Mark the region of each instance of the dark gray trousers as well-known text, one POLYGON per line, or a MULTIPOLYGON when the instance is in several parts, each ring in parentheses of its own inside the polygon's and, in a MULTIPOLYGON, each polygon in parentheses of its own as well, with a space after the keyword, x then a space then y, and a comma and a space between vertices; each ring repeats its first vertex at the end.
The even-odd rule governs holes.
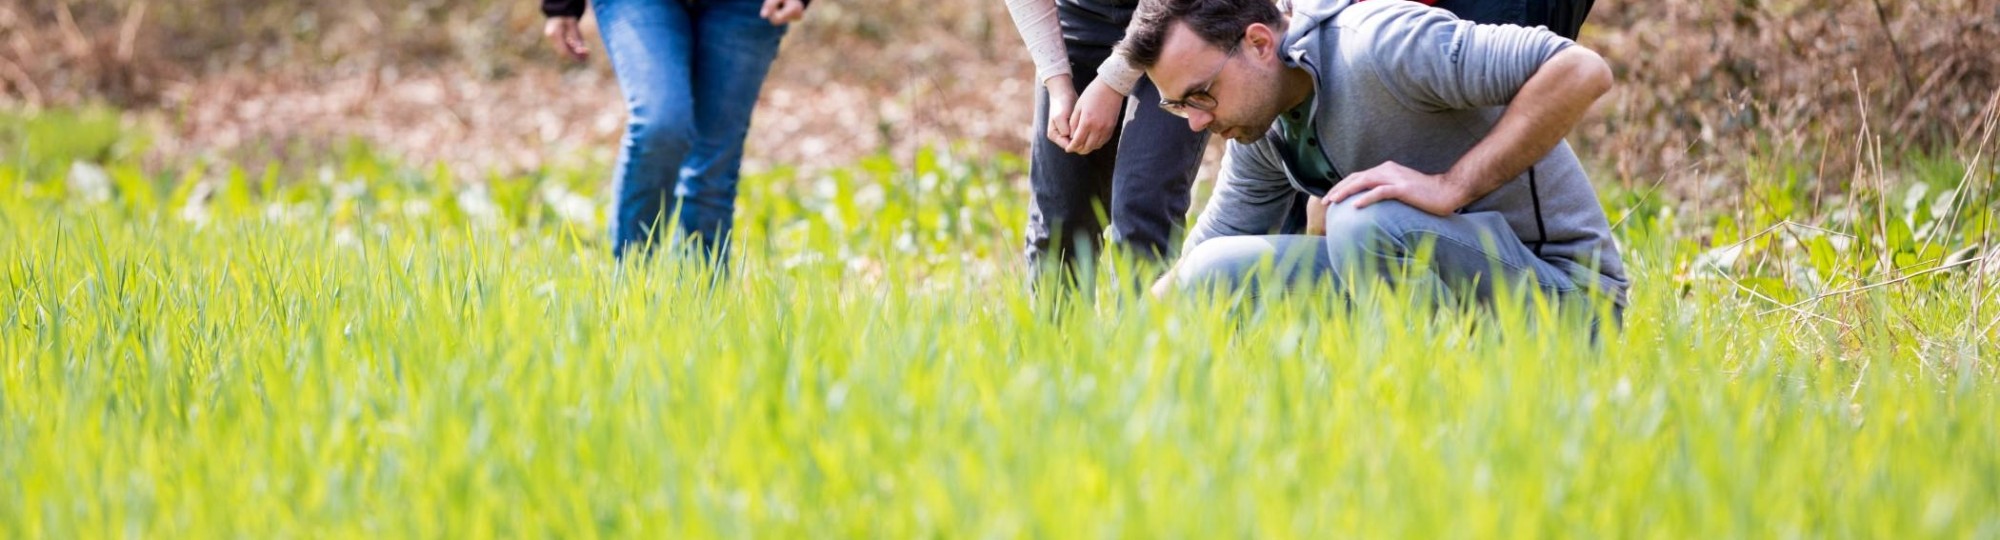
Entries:
MULTIPOLYGON (((1038 85, 1030 171, 1032 202, 1026 233, 1025 255, 1033 277, 1054 268, 1073 283, 1079 259, 1101 253, 1107 216, 1113 244, 1144 260, 1170 260, 1177 250, 1190 203, 1191 187, 1205 148, 1208 133, 1190 131, 1187 122, 1158 108, 1159 92, 1149 79, 1142 78, 1129 97, 1112 138, 1096 151, 1083 155, 1069 154, 1047 138, 1048 96, 1046 89, 1038 85)), ((1097 68, 1110 53, 1109 48, 1069 45, 1073 81, 1080 95, 1095 78, 1097 68)))

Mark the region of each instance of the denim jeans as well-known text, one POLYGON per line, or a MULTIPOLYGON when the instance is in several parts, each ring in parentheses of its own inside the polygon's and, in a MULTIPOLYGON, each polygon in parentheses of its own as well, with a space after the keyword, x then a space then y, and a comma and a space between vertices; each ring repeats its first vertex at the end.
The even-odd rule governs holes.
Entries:
POLYGON ((1176 269, 1176 281, 1183 287, 1216 287, 1250 292, 1262 286, 1254 281, 1260 277, 1282 280, 1285 286, 1305 285, 1327 278, 1338 288, 1359 279, 1381 279, 1392 282, 1405 277, 1423 282, 1396 284, 1438 287, 1433 291, 1450 296, 1464 295, 1485 303, 1494 300, 1496 282, 1532 286, 1555 299, 1584 299, 1595 293, 1618 298, 1621 291, 1606 291, 1596 272, 1572 260, 1541 257, 1517 237, 1497 211, 1436 216, 1395 201, 1382 201, 1358 210, 1349 203, 1336 203, 1327 210, 1326 236, 1264 235, 1217 237, 1192 248, 1176 269), (1429 258, 1418 257, 1427 247, 1429 258))
POLYGON ((612 251, 619 258, 631 249, 649 250, 672 219, 679 230, 673 241, 687 240, 691 251, 719 264, 726 263, 744 141, 759 92, 786 29, 760 17, 761 0, 598 0, 593 2, 599 27, 630 116, 613 173, 615 202, 611 225, 612 251))

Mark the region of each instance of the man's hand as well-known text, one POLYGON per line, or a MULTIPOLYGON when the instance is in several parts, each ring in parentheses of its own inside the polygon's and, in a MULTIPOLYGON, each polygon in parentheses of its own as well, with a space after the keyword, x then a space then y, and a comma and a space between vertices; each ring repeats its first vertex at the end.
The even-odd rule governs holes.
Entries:
POLYGON ((1073 131, 1070 135, 1072 143, 1064 147, 1066 151, 1077 154, 1087 154, 1103 146, 1111 137, 1127 96, 1120 94, 1099 78, 1093 81, 1082 94, 1069 118, 1073 131))
POLYGON ((764 0, 763 5, 760 11, 760 16, 768 20, 773 26, 789 24, 801 19, 805 10, 805 5, 802 0, 764 0))
POLYGON ((560 54, 576 60, 582 60, 587 59, 589 51, 586 46, 576 17, 551 17, 546 20, 544 28, 544 35, 560 54))
POLYGON ((1179 265, 1170 268, 1158 278, 1150 288, 1150 293, 1153 298, 1162 298, 1171 293, 1175 286, 1177 279, 1176 271, 1179 265))
POLYGON ((1059 146, 1067 149, 1073 143, 1073 133, 1070 119, 1078 98, 1071 75, 1065 74, 1051 77, 1044 83, 1048 93, 1048 101, 1047 136, 1049 140, 1059 146))
POLYGON ((1313 196, 1309 197, 1306 208, 1307 221, 1305 231, 1306 235, 1321 236, 1326 235, 1325 224, 1327 211, 1332 204, 1324 197, 1313 196))
POLYGON ((1349 175, 1328 192, 1325 198, 1336 204, 1354 196, 1353 206, 1358 209, 1383 200, 1396 200, 1436 216, 1448 216, 1472 201, 1466 186, 1459 182, 1448 181, 1444 175, 1426 174, 1393 162, 1386 162, 1378 166, 1349 175))

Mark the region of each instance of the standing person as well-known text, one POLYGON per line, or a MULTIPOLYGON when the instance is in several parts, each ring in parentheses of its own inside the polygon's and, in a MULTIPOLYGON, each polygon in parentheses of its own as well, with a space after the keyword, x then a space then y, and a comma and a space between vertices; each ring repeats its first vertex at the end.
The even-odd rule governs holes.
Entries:
POLYGON ((1441 9, 1395 0, 1322 0, 1297 2, 1288 19, 1266 0, 1147 0, 1120 48, 1132 64, 1146 70, 1167 97, 1158 106, 1187 119, 1189 129, 1213 131, 1230 139, 1214 193, 1187 240, 1184 258, 1155 286, 1155 292, 1210 283, 1242 288, 1263 261, 1279 260, 1291 279, 1392 280, 1405 269, 1466 295, 1490 300, 1497 281, 1530 285, 1554 297, 1608 297, 1621 307, 1629 284, 1605 214, 1577 156, 1562 139, 1612 83, 1610 67, 1594 52, 1543 28, 1474 24, 1441 9), (1298 191, 1326 197, 1326 236, 1274 235, 1298 191))
POLYGON ((1095 255, 1102 247, 1104 216, 1108 212, 1112 240, 1142 259, 1170 259, 1185 222, 1191 188, 1208 135, 1186 130, 1180 120, 1150 105, 1161 97, 1156 86, 1121 58, 1112 56, 1112 48, 1122 37, 1139 0, 1007 0, 1008 9, 1034 60, 1038 86, 1030 172, 1032 199, 1025 240, 1025 255, 1032 277, 1056 269, 1067 283, 1075 284, 1078 258, 1095 255))
MULTIPOLYGON (((801 18, 810 0, 595 0, 597 23, 628 110, 629 121, 613 172, 615 200, 611 226, 612 253, 620 258, 635 248, 647 253, 669 227, 677 226, 674 239, 692 244, 684 247, 714 264, 726 266, 744 141, 759 91, 789 24, 801 18)), ((589 0, 542 0, 545 36, 560 53, 581 61, 589 54, 577 24, 589 0)))

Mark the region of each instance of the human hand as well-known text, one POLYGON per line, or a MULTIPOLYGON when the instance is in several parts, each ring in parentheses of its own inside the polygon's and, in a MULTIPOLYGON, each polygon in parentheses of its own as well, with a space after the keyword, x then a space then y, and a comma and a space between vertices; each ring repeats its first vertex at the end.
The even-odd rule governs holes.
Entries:
POLYGON ((1443 175, 1426 174, 1393 162, 1385 162, 1378 166, 1349 175, 1337 184, 1324 198, 1338 204, 1354 196, 1352 205, 1358 209, 1383 200, 1396 200, 1433 215, 1446 216, 1470 203, 1465 187, 1446 180, 1443 175))
POLYGON ((784 25, 801 19, 805 10, 805 4, 800 0, 764 0, 763 6, 760 12, 760 16, 768 20, 774 25, 784 25))
POLYGON ((575 60, 582 60, 587 59, 589 51, 583 39, 577 17, 550 17, 545 21, 544 30, 544 35, 559 53, 575 60))
POLYGON ((1173 288, 1175 277, 1173 272, 1169 272, 1157 279, 1150 288, 1150 295, 1155 298, 1162 298, 1169 294, 1173 288))
POLYGON ((1065 146, 1066 151, 1077 154, 1087 154, 1101 147, 1110 140, 1126 97, 1105 83, 1102 78, 1092 82, 1081 95, 1069 117, 1071 143, 1065 146))
POLYGON ((1305 231, 1306 235, 1321 236, 1326 234, 1325 225, 1327 209, 1332 205, 1325 197, 1313 196, 1308 199, 1306 207, 1306 216, 1307 220, 1305 231))
POLYGON ((1061 147, 1068 148, 1072 143, 1072 127, 1070 123, 1072 112, 1078 98, 1074 88, 1071 75, 1065 74, 1049 78, 1044 84, 1048 93, 1048 118, 1046 135, 1050 141, 1061 147))
POLYGON ((1178 279, 1177 275, 1179 265, 1178 260, 1158 277, 1149 289, 1150 295, 1155 298, 1163 298, 1173 291, 1178 283, 1178 279))

